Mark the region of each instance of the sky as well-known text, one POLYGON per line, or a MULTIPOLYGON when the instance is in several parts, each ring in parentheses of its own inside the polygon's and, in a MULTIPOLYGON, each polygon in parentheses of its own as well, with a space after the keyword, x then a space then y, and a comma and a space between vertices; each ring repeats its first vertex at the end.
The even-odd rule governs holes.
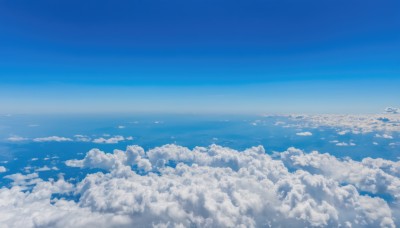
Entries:
POLYGON ((369 0, 317 0, 287 1, 263 0, 232 1, 218 0, 169 1, 163 0, 108 1, 104 0, 90 1, 17 1, 5 0, 0 2, 0 95, 1 113, 68 113, 91 112, 244 113, 373 113, 382 111, 386 106, 399 106, 400 64, 400 2, 396 0, 373 1, 369 0))

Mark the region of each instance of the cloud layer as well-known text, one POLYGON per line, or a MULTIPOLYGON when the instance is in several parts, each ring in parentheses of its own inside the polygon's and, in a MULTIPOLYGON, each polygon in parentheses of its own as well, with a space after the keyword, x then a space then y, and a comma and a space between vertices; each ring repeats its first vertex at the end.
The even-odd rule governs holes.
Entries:
POLYGON ((196 147, 192 150, 176 145, 165 145, 146 151, 140 146, 130 146, 124 151, 116 150, 112 153, 106 153, 97 149, 90 150, 82 160, 70 160, 65 162, 68 166, 87 169, 96 168, 105 171, 89 174, 81 181, 74 185, 62 179, 44 181, 35 173, 27 175, 17 174, 6 176, 13 181, 13 187, 0 189, 0 223, 14 227, 83 227, 87 226, 110 227, 289 227, 325 226, 332 227, 393 227, 400 222, 394 219, 400 215, 397 206, 400 201, 400 162, 367 158, 359 162, 350 159, 342 160, 330 155, 313 152, 308 154, 294 148, 272 156, 266 154, 264 148, 260 146, 241 151, 215 145, 208 147, 196 147), (52 197, 53 194, 71 194, 78 197, 77 201, 52 197), (380 194, 390 196, 391 200, 371 196, 380 194))
MULTIPOLYGON (((322 126, 337 128, 340 130, 344 129, 356 134, 362 133, 379 132, 400 132, 400 116, 394 112, 389 112, 392 114, 379 114, 357 115, 346 115, 332 114, 310 115, 290 115, 289 118, 297 123, 289 126, 318 128, 322 126)), ((342 130, 341 133, 345 133, 342 130)))

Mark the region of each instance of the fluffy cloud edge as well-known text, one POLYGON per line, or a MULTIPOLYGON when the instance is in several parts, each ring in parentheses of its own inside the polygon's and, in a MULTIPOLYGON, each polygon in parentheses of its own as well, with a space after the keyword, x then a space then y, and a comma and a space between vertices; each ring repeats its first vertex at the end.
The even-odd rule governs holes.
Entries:
POLYGON ((164 227, 194 226, 207 227, 252 227, 279 226, 302 227, 306 226, 381 227, 395 227, 399 213, 398 208, 381 198, 360 194, 361 191, 377 194, 390 194, 397 203, 400 196, 399 191, 400 162, 367 158, 361 161, 343 160, 328 154, 321 154, 317 152, 306 153, 293 147, 279 154, 268 155, 262 146, 254 147, 241 151, 215 145, 190 149, 169 144, 146 151, 141 146, 128 146, 125 151, 115 149, 113 153, 107 153, 97 149, 90 150, 82 160, 66 160, 66 165, 74 167, 102 169, 106 171, 89 174, 81 181, 74 185, 66 181, 61 177, 57 180, 42 181, 37 173, 27 175, 13 174, 5 177, 13 181, 13 187, 0 189, 0 212, 6 216, 0 217, 0 222, 12 226, 71 227, 75 221, 75 227, 94 226, 107 227, 153 226, 164 227), (61 198, 52 198, 52 194, 74 194, 79 196, 78 202, 61 198), (41 213, 35 213, 36 208, 41 208, 41 213))

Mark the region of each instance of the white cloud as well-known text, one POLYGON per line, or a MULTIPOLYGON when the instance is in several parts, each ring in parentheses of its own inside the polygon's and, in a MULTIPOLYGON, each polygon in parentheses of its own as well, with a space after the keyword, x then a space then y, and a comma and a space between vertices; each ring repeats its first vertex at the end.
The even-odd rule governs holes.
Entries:
POLYGON ((396 162, 391 161, 378 158, 379 159, 366 158, 359 162, 348 159, 344 160, 340 160, 333 156, 326 153, 325 154, 321 154, 315 151, 311 153, 307 154, 300 150, 294 148, 290 148, 285 152, 280 154, 282 160, 287 167, 294 168, 314 174, 322 175, 326 178, 334 179, 340 183, 352 184, 362 191, 373 193, 388 194, 400 202, 400 161, 396 162))
POLYGON ((120 141, 124 141, 126 139, 122 136, 118 136, 120 135, 112 137, 111 138, 107 138, 107 139, 102 137, 94 139, 93 142, 95 143, 99 143, 99 144, 103 143, 108 144, 116 144, 120 142, 120 141))
POLYGON ((74 135, 75 140, 79 142, 90 142, 91 140, 91 138, 85 135, 74 135))
POLYGON ((136 165, 146 171, 150 171, 152 169, 150 163, 147 159, 143 159, 142 156, 144 156, 144 151, 141 147, 135 146, 128 146, 126 152, 119 150, 114 150, 113 154, 103 152, 98 149, 93 149, 88 152, 83 160, 70 160, 66 161, 66 165, 73 167, 88 168, 98 168, 107 170, 111 170, 115 168, 115 167, 136 165))
POLYGON ((389 146, 394 146, 392 147, 396 146, 400 146, 400 142, 392 142, 394 143, 389 143, 389 146))
POLYGON ((0 173, 6 172, 7 170, 4 166, 0 166, 0 173))
POLYGON ((30 139, 18 136, 12 136, 8 138, 7 139, 7 140, 13 142, 17 142, 29 140, 30 139))
POLYGON ((345 135, 350 131, 344 130, 343 131, 339 131, 338 134, 339 135, 345 135))
POLYGON ((314 152, 307 154, 293 147, 273 158, 266 154, 264 148, 260 146, 241 151, 215 145, 190 149, 175 145, 166 145, 146 151, 138 146, 130 146, 124 151, 116 150, 112 153, 106 153, 97 149, 90 150, 82 160, 70 160, 65 163, 70 166, 85 168, 99 168, 105 171, 89 174, 75 186, 61 179, 45 181, 39 178, 37 173, 27 175, 17 174, 6 176, 14 181, 13 187, 0 189, 0 223, 11 227, 151 227, 314 227, 318 226, 331 227, 394 227, 400 223, 396 219, 400 214, 395 204, 389 203, 383 199, 360 194, 361 191, 373 194, 389 194, 397 203, 400 196, 400 163, 381 159, 365 159, 359 162, 348 159, 342 160, 330 155, 314 152), (54 193, 65 194, 75 194, 80 197, 77 201, 51 198, 54 193))
POLYGON ((381 134, 383 135, 379 134, 376 134, 375 137, 378 138, 393 139, 393 136, 392 136, 388 134, 381 134))
POLYGON ((77 191, 81 194, 80 205, 98 212, 104 211, 127 215, 139 225, 143 221, 153 221, 153 224, 164 224, 190 226, 214 226, 225 227, 242 225, 246 227, 270 225, 315 226, 336 226, 348 224, 366 226, 393 226, 394 221, 391 210, 385 200, 360 195, 355 187, 348 185, 342 186, 335 180, 301 170, 290 173, 281 161, 272 160, 260 146, 241 152, 213 145, 209 148, 197 147, 192 150, 174 145, 166 145, 145 152, 142 148, 136 146, 128 148, 125 152, 117 150, 110 154, 95 150, 90 151, 83 160, 67 161, 68 165, 91 168, 101 168, 111 172, 107 174, 98 173, 89 175, 78 185, 77 191), (149 173, 145 175, 138 175, 130 169, 130 165, 137 166, 140 162, 147 163, 145 171, 157 171, 160 175, 149 173), (165 166, 171 161, 178 163, 176 168, 165 166))
POLYGON ((116 128, 121 129, 125 129, 126 127, 127 126, 120 125, 116 128))
POLYGON ((386 113, 396 114, 400 113, 400 109, 399 108, 387 107, 385 110, 386 113))
POLYGON ((382 132, 400 132, 400 115, 388 114, 348 115, 332 114, 321 114, 319 115, 289 115, 288 117, 297 124, 290 125, 293 127, 308 128, 312 128, 329 127, 334 128, 340 132, 344 134, 344 131, 353 133, 354 134, 367 133, 379 131, 382 132))
POLYGON ((356 144, 352 142, 346 143, 348 142, 339 142, 334 145, 339 146, 344 146, 342 147, 347 146, 356 146, 356 144))
POLYGON ((62 142, 73 141, 72 139, 64 137, 54 136, 50 136, 48 137, 36 138, 32 140, 35 142, 62 142))
POLYGON ((301 136, 312 136, 312 133, 307 131, 306 132, 302 132, 296 133, 296 135, 301 136))
POLYGON ((51 168, 45 165, 46 166, 44 166, 40 168, 35 169, 35 172, 40 172, 49 171, 53 170, 54 171, 60 170, 58 168, 54 166, 52 167, 51 168))

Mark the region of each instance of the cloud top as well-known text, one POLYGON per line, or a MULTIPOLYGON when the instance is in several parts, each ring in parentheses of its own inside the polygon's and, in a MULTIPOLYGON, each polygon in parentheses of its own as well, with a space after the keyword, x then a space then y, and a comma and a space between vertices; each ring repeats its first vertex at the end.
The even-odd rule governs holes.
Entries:
POLYGON ((51 136, 47 137, 37 138, 33 139, 34 142, 61 142, 74 141, 70 138, 55 136, 51 136))
POLYGON ((295 134, 298 136, 310 136, 314 135, 310 132, 306 131, 307 132, 301 132, 295 134))
POLYGON ((5 177, 13 181, 12 187, 0 189, 0 223, 13 227, 86 227, 90 226, 107 227, 291 227, 394 227, 400 223, 396 219, 400 215, 397 205, 400 201, 400 162, 367 158, 361 161, 354 161, 350 159, 341 160, 331 155, 317 152, 306 153, 296 148, 290 148, 284 152, 269 156, 261 145, 242 151, 216 145, 191 149, 171 144, 146 150, 139 146, 128 146, 126 150, 114 150, 112 154, 96 149, 90 150, 83 159, 68 160, 65 165, 86 169, 100 169, 104 171, 89 174, 81 181, 76 184, 69 183, 61 177, 57 180, 42 180, 37 173, 25 175, 13 174, 5 177), (62 197, 54 198, 54 194, 69 194, 78 197, 77 201, 69 200, 62 197), (388 195, 393 199, 389 201, 379 197, 364 194, 388 195))

